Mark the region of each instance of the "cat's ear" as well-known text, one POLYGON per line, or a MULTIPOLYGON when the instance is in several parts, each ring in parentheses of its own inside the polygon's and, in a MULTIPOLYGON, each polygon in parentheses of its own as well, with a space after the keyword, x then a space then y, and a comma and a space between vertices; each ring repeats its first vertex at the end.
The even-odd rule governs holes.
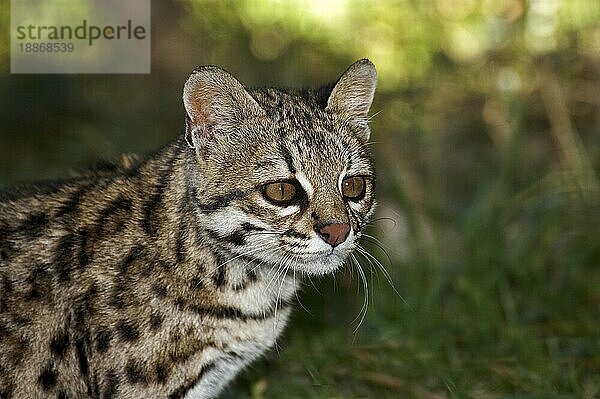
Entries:
POLYGON ((374 65, 367 59, 361 59, 350 66, 341 76, 335 84, 331 92, 327 101, 326 111, 339 114, 346 120, 358 128, 361 136, 365 141, 369 139, 370 131, 368 124, 368 112, 372 103, 377 83, 377 73, 374 65))
POLYGON ((186 113, 185 138, 189 145, 196 148, 205 144, 216 134, 224 134, 232 130, 242 121, 253 117, 265 115, 264 111, 245 89, 242 84, 229 73, 215 66, 202 66, 195 69, 186 82, 183 89, 183 101, 186 113))

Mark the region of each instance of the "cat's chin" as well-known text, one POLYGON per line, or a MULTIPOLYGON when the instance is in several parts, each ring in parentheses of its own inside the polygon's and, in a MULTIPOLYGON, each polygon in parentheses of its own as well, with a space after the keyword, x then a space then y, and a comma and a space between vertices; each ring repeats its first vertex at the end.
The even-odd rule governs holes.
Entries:
POLYGON ((312 275, 322 275, 332 273, 341 267, 342 263, 340 262, 328 264, 324 263, 315 262, 311 264, 305 264, 296 266, 293 268, 304 273, 312 275))
POLYGON ((328 253, 295 262, 293 268, 297 271, 308 274, 315 275, 322 275, 332 273, 341 268, 348 255, 347 251, 339 251, 329 252, 328 253))

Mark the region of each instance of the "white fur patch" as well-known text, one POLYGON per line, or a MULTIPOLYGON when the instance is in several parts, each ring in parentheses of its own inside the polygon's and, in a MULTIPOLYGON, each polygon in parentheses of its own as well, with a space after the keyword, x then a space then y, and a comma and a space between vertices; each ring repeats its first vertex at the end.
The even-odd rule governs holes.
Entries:
POLYGON ((303 172, 299 171, 297 171, 295 176, 298 181, 306 192, 309 199, 310 200, 312 199, 314 192, 313 186, 303 172))
POLYGON ((283 207, 285 208, 280 208, 279 213, 283 216, 289 216, 293 214, 298 212, 300 209, 300 207, 296 205, 292 205, 294 206, 283 207))

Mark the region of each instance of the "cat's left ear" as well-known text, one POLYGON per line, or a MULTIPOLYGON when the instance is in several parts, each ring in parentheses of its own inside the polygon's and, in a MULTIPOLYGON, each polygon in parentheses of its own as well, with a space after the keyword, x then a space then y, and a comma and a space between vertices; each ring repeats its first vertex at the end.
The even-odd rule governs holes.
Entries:
POLYGON ((264 111, 236 78, 223 69, 213 66, 202 66, 195 69, 186 82, 183 89, 183 101, 186 112, 185 138, 190 146, 197 149, 207 146, 217 135, 226 135, 236 130, 240 123, 247 119, 265 115, 264 111))
POLYGON ((368 124, 368 112, 372 103, 377 83, 377 73, 375 67, 372 62, 367 59, 361 59, 350 66, 341 76, 335 84, 327 101, 326 111, 338 114, 353 125, 359 129, 361 138, 367 141, 370 135, 370 130, 368 124))

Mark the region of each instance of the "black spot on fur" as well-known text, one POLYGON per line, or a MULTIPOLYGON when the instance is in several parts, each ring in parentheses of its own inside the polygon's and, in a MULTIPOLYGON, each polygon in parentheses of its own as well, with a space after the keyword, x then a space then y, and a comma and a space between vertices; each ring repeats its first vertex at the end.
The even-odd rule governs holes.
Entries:
POLYGON ((68 282, 71 278, 73 253, 75 244, 74 236, 71 234, 67 234, 60 239, 55 250, 55 255, 53 263, 58 275, 59 282, 68 282))
POLYGON ((217 307, 210 308, 204 307, 197 305, 193 305, 189 307, 193 311, 199 314, 206 315, 210 315, 219 318, 226 318, 233 319, 246 320, 247 318, 241 311, 241 310, 230 307, 226 307, 216 308, 217 307))
POLYGON ((225 264, 220 264, 213 276, 213 281, 216 287, 221 287, 225 284, 226 276, 225 264))
MULTIPOLYGON (((233 319, 242 321, 253 320, 263 320, 272 317, 275 311, 275 307, 274 306, 265 311, 258 314, 245 313, 238 308, 227 306, 220 306, 206 307, 194 304, 186 306, 189 310, 202 315, 208 315, 218 319, 233 319)), ((279 309, 284 309, 288 307, 289 303, 284 300, 279 309)))
POLYGON ((123 309, 125 306, 125 302, 123 298, 120 293, 115 293, 111 298, 108 303, 109 305, 110 306, 116 309, 123 309))
POLYGON ((158 261, 158 263, 159 267, 166 271, 168 271, 172 268, 173 264, 170 262, 168 262, 162 259, 158 261))
POLYGON ((88 288, 84 294, 82 300, 83 300, 83 304, 85 308, 87 313, 93 313, 94 311, 94 305, 97 297, 98 291, 98 289, 95 283, 92 283, 88 288))
POLYGON ((203 282, 201 278, 199 277, 195 277, 190 280, 190 288, 195 290, 200 289, 203 287, 203 282))
MULTIPOLYGON (((4 244, 5 246, 6 244, 2 242, 0 242, 0 262, 2 262, 8 260, 9 256, 9 251, 7 248, 3 248, 4 244)), ((0 266, 2 266, 2 263, 0 263, 0 266)))
POLYGON ((222 238, 223 241, 230 243, 237 246, 240 246, 245 244, 245 236, 243 230, 235 230, 235 231, 228 235, 222 238))
POLYGON ((23 351, 27 350, 31 345, 31 342, 29 338, 25 337, 21 337, 18 339, 18 343, 20 347, 22 350, 23 351))
POLYGON ((72 318, 72 320, 75 326, 79 327, 83 327, 85 323, 86 318, 88 315, 85 308, 85 304, 81 303, 78 303, 74 310, 72 318))
POLYGON ((104 237, 110 233, 118 232, 122 230, 126 222, 129 218, 132 210, 132 201, 121 196, 120 196, 112 201, 106 208, 101 211, 99 216, 95 223, 96 227, 96 234, 99 238, 104 237))
POLYGON ((149 261, 147 260, 142 263, 141 271, 140 269, 140 275, 143 277, 148 277, 153 274, 152 273, 155 267, 155 262, 149 261))
POLYGON ((251 269, 247 269, 246 272, 246 277, 244 281, 240 284, 233 287, 235 291, 240 291, 245 289, 249 286, 254 283, 258 280, 258 275, 257 277, 256 272, 251 269))
POLYGON ((31 285, 30 291, 27 295, 27 299, 32 300, 37 300, 49 297, 52 289, 52 279, 50 275, 46 269, 42 266, 37 266, 34 270, 28 280, 31 285))
MULTIPOLYGON (((10 335, 10 332, 7 326, 3 323, 1 323, 0 326, 0 338, 2 338, 2 341, 10 335)), ((0 370, 2 366, 3 365, 0 365, 0 370)))
POLYGON ((92 373, 91 381, 90 382, 88 386, 88 396, 94 398, 99 398, 100 396, 100 392, 99 377, 98 373, 92 373))
POLYGON ((68 348, 69 344, 69 337, 68 333, 63 331, 57 335, 51 340, 50 344, 50 348, 53 353, 60 358, 64 356, 68 348))
POLYGON ((92 184, 88 184, 81 187, 71 195, 67 201, 62 204, 62 206, 57 209, 56 214, 57 217, 62 217, 69 214, 75 212, 84 195, 88 191, 92 184))
POLYGON ((165 285, 161 283, 157 283, 153 285, 152 289, 156 297, 160 299, 164 299, 167 295, 167 290, 165 285))
POLYGON ((160 361, 156 363, 155 368, 156 379, 158 383, 163 384, 166 382, 169 376, 169 370, 165 363, 161 361, 160 361))
POLYGON ((128 255, 124 258, 119 267, 121 273, 126 274, 132 264, 142 256, 144 249, 141 245, 137 245, 129 251, 128 255))
POLYGON ((286 163, 287 167, 291 174, 295 174, 296 170, 294 166, 293 165, 293 159, 290 153, 284 143, 284 139, 283 135, 286 133, 282 133, 283 129, 280 130, 280 135, 279 150, 286 163))
POLYGON ((283 236, 285 236, 303 239, 307 239, 309 238, 306 234, 290 229, 282 233, 283 236))
POLYGON ((225 207, 235 200, 244 198, 247 194, 239 190, 235 190, 227 194, 221 196, 213 197, 208 203, 202 204, 198 204, 199 209, 205 212, 210 211, 214 211, 225 207))
POLYGON ((11 386, 8 386, 4 387, 0 387, 0 399, 11 399, 13 396, 13 392, 14 388, 11 386))
POLYGON ((143 207, 143 217, 141 225, 145 233, 154 238, 158 233, 160 226, 161 207, 163 206, 164 192, 166 190, 173 165, 174 160, 173 158, 168 161, 168 168, 160 171, 158 181, 154 188, 154 192, 146 202, 143 207))
POLYGON ((247 269, 246 271, 246 275, 247 281, 252 283, 257 281, 258 278, 256 273, 255 271, 251 269, 247 269))
POLYGON ((90 263, 93 255, 91 243, 91 239, 89 231, 86 229, 82 229, 78 232, 79 246, 78 255, 78 259, 79 265, 81 270, 90 263))
POLYGON ((87 377, 89 370, 89 365, 85 349, 85 345, 83 339, 78 339, 75 343, 75 347, 78 360, 79 368, 83 376, 87 377))
POLYGON ((101 396, 102 399, 111 399, 117 393, 120 381, 117 375, 114 370, 110 370, 107 374, 103 390, 101 396))
POLYGON ((31 318, 21 314, 13 314, 12 317, 12 321, 20 327, 26 327, 26 326, 31 324, 32 323, 32 319, 31 318))
POLYGON ((108 349, 110 345, 110 341, 112 337, 112 334, 110 330, 100 330, 96 336, 96 350, 100 353, 105 353, 108 349))
POLYGON ((48 390, 52 388, 56 385, 58 374, 52 365, 47 365, 41 372, 37 380, 44 390, 48 390))
MULTIPOLYGON (((14 331, 4 327, 0 329, 0 346, 2 347, 2 351, 6 360, 6 365, 19 364, 29 355, 31 343, 28 338, 24 337, 22 332, 19 332, 20 327, 13 327, 14 331)), ((14 318, 12 322, 15 322, 14 318)), ((0 364, 1 367, 4 364, 0 364)))
POLYGON ((162 193, 152 195, 146 203, 144 207, 144 214, 142 224, 145 233, 153 237, 157 235, 159 228, 159 224, 156 218, 158 213, 158 209, 161 203, 163 198, 162 193))
POLYGON ((26 234, 32 239, 37 238, 42 235, 49 222, 48 215, 41 212, 40 212, 29 215, 27 218, 17 229, 17 230, 26 234))
POLYGON ((66 282, 70 280, 76 262, 81 270, 91 261, 91 252, 89 246, 89 233, 84 229, 74 234, 67 234, 60 239, 57 245, 55 252, 56 254, 53 262, 60 282, 66 282))
POLYGON ((57 399, 68 399, 68 396, 65 390, 61 389, 58 393, 57 395, 57 399))
POLYGON ((185 397, 188 391, 197 385, 207 373, 215 368, 215 366, 212 362, 208 364, 204 365, 196 377, 186 383, 178 388, 174 391, 167 397, 170 399, 177 399, 185 397))
POLYGON ((150 328, 152 331, 156 331, 162 325, 164 318, 163 314, 157 313, 152 313, 150 316, 150 328))
POLYGON ((121 340, 124 342, 133 342, 139 339, 139 332, 138 328, 133 321, 121 321, 117 327, 117 331, 121 340))
POLYGON ((174 303, 177 308, 184 309, 187 305, 187 303, 185 299, 181 297, 179 297, 174 300, 174 303))
POLYGON ((261 227, 254 225, 248 222, 244 222, 241 226, 243 230, 247 232, 252 231, 264 231, 265 229, 261 227))
POLYGON ((142 368, 139 363, 133 360, 129 360, 126 365, 125 370, 125 374, 128 382, 133 384, 147 382, 144 372, 142 368))
POLYGON ((2 289, 0 292, 2 292, 6 294, 10 294, 13 292, 14 288, 14 284, 7 276, 3 276, 1 285, 2 289))

